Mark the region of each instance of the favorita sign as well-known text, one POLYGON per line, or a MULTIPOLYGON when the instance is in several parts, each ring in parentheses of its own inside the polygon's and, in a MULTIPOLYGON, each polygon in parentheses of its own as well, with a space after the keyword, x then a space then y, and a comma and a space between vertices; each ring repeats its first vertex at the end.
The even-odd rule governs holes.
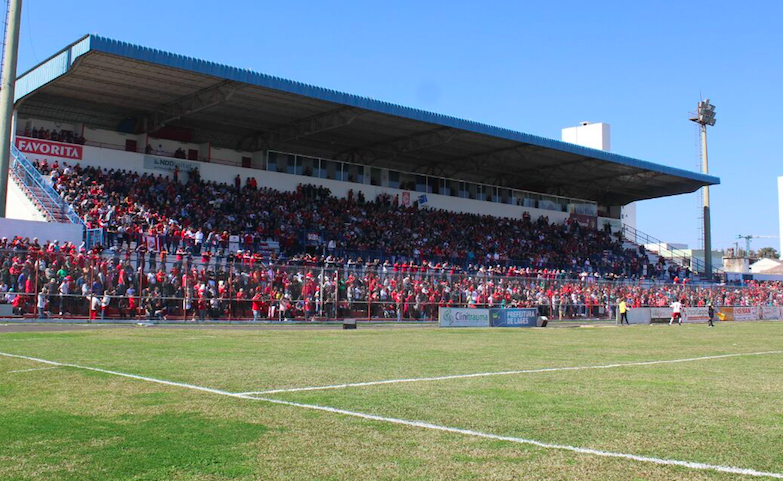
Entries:
POLYGON ((21 137, 16 137, 16 146, 21 152, 35 155, 57 157, 75 160, 81 160, 83 157, 83 147, 80 145, 69 144, 44 140, 21 137))
POLYGON ((441 327, 490 327, 490 309, 453 308, 439 308, 439 322, 441 327))

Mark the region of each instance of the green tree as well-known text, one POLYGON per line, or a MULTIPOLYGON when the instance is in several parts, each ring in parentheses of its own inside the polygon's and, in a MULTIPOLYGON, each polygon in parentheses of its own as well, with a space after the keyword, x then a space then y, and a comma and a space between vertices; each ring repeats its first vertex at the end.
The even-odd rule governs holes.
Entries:
POLYGON ((778 259, 779 257, 777 250, 771 247, 765 247, 758 250, 758 256, 759 258, 763 258, 778 259))

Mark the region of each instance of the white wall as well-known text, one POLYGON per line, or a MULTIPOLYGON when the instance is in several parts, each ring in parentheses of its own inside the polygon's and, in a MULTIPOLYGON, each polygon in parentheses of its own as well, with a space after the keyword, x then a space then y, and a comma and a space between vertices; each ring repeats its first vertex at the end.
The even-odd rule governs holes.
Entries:
MULTIPOLYGON (((403 192, 409 192, 412 204, 423 193, 369 185, 253 169, 229 166, 221 164, 191 161, 180 159, 165 159, 176 162, 181 165, 180 170, 184 175, 190 166, 198 166, 202 179, 232 185, 237 174, 242 178, 243 184, 248 177, 255 177, 260 187, 267 187, 282 191, 294 191, 299 184, 308 184, 321 185, 330 189, 333 195, 346 198, 349 190, 353 190, 355 196, 361 190, 368 201, 374 200, 380 193, 387 193, 393 197, 398 195, 402 203, 403 192)), ((457 212, 521 219, 523 212, 528 212, 533 221, 542 215, 549 217, 550 222, 563 222, 569 217, 568 213, 440 195, 428 193, 425 207, 442 209, 457 212)), ((144 155, 130 152, 87 146, 83 146, 84 158, 80 163, 84 165, 142 173, 170 175, 169 171, 145 168, 144 155)), ((30 160, 43 160, 42 156, 27 154, 30 160)), ((50 163, 53 157, 48 156, 50 163)), ((65 161, 71 165, 73 161, 65 161)))
POLYGON ((42 222, 46 222, 47 218, 27 196, 24 189, 18 185, 15 178, 9 175, 8 189, 6 209, 7 218, 42 222))
POLYGON ((561 139, 565 142, 605 151, 611 151, 611 129, 609 124, 603 123, 590 123, 584 122, 580 125, 575 127, 565 128, 561 130, 561 139))
POLYGON ((10 239, 17 236, 33 238, 37 237, 41 242, 57 240, 62 244, 64 242, 70 242, 78 245, 82 242, 83 234, 82 226, 78 224, 45 222, 40 222, 16 219, 0 218, 0 237, 7 237, 10 239))
POLYGON ((86 140, 111 146, 116 146, 117 148, 124 149, 126 144, 126 139, 136 140, 137 144, 137 149, 143 150, 146 144, 146 135, 138 135, 92 128, 86 127, 84 134, 86 140))
POLYGON ((783 260, 783 176, 778 177, 778 197, 779 219, 779 237, 780 243, 778 251, 783 260))

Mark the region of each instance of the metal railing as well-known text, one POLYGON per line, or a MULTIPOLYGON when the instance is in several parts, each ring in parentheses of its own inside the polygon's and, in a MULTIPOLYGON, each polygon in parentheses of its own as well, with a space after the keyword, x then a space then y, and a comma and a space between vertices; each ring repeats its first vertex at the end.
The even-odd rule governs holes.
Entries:
POLYGON ((75 211, 71 205, 66 202, 52 186, 47 183, 41 174, 29 160, 19 151, 15 145, 11 145, 11 153, 13 158, 12 169, 20 181, 36 199, 41 206, 52 219, 57 220, 59 216, 68 222, 81 225, 87 228, 83 221, 75 211), (57 215, 48 208, 46 200, 52 205, 56 205, 62 211, 62 217, 57 215), (36 194, 36 189, 43 194, 43 198, 36 194))
MULTIPOLYGON (((655 244, 660 248, 656 251, 652 251, 658 256, 685 267, 688 267, 695 274, 703 275, 706 271, 706 263, 702 260, 695 257, 690 253, 677 249, 666 247, 667 243, 623 223, 622 228, 623 239, 639 245, 655 244)), ((725 273, 721 269, 713 267, 713 276, 721 276, 725 273)))
POLYGON ((50 220, 57 222, 66 222, 82 226, 84 239, 88 248, 104 243, 104 230, 99 228, 89 228, 73 208, 46 180, 43 176, 16 146, 11 144, 11 152, 13 160, 11 170, 16 178, 34 199, 50 220), (56 206, 59 212, 54 212, 50 206, 56 206))

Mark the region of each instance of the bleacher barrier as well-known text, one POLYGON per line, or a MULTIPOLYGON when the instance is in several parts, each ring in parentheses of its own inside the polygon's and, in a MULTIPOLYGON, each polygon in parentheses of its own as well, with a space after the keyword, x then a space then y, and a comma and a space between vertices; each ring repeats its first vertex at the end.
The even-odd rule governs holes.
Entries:
POLYGON ((89 228, 74 210, 46 180, 36 168, 16 146, 11 144, 12 163, 10 171, 14 177, 29 194, 33 197, 34 201, 48 219, 53 222, 71 223, 81 225, 83 230, 83 237, 88 249, 105 242, 103 229, 97 228, 89 228))

